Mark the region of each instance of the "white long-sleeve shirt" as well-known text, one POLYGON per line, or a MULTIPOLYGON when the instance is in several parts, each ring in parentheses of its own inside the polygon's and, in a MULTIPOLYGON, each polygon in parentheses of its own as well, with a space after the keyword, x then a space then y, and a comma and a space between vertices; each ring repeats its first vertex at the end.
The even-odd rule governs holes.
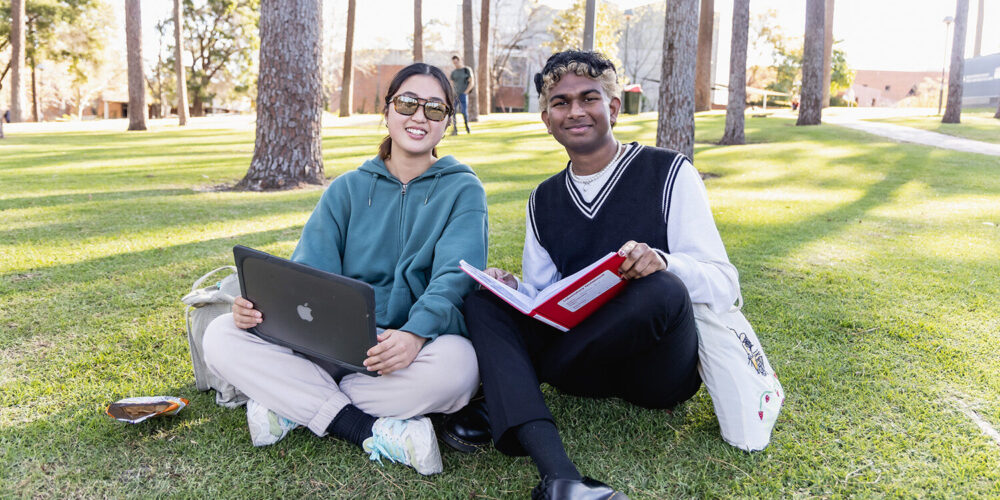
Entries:
MULTIPOLYGON (((667 271, 676 275, 686 286, 693 302, 706 304, 716 311, 726 311, 735 303, 739 294, 738 271, 730 262, 714 221, 708 201, 707 192, 699 174, 690 162, 685 160, 681 165, 674 184, 672 195, 668 199, 670 216, 667 221, 668 240, 671 244, 670 253, 654 247, 667 264, 667 271)), ((526 231, 522 262, 523 279, 518 281, 518 290, 533 297, 541 290, 562 278, 550 256, 537 239, 531 225, 530 214, 526 214, 526 231)), ((607 181, 606 177, 584 185, 573 178, 574 183, 589 203, 607 181)))

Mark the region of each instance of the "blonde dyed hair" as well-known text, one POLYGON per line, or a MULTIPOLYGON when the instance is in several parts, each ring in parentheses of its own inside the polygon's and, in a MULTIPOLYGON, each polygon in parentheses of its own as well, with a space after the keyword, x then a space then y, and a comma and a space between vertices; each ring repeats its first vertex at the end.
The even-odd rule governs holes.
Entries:
POLYGON ((609 101, 615 98, 621 99, 622 86, 618 80, 616 72, 613 67, 607 69, 597 76, 593 76, 594 70, 590 65, 580 61, 572 61, 565 65, 556 67, 542 75, 542 82, 539 94, 539 104, 541 109, 548 109, 551 89, 559 82, 564 75, 571 72, 576 75, 597 80, 600 84, 609 101))

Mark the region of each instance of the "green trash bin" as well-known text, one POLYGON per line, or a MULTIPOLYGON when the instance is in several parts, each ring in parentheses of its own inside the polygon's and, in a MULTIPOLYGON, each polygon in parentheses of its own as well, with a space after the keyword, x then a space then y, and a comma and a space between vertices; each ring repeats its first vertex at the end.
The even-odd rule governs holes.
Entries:
POLYGON ((641 86, 637 84, 633 85, 630 85, 625 88, 623 93, 624 97, 624 113, 629 114, 638 114, 640 109, 640 105, 642 94, 641 86))

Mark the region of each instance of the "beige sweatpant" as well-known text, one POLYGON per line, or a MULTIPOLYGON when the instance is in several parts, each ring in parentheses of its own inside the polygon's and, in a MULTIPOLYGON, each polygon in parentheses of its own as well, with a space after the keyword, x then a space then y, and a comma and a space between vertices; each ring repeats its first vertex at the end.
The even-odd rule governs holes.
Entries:
POLYGON ((469 340, 459 335, 443 335, 425 344, 413 362, 406 368, 378 377, 355 373, 344 376, 339 384, 322 368, 285 347, 270 343, 235 326, 231 313, 217 318, 208 325, 203 340, 203 350, 207 368, 265 407, 323 436, 328 426, 344 406, 351 404, 372 416, 405 419, 429 413, 452 413, 464 407, 478 389, 479 382, 477 357, 469 340))

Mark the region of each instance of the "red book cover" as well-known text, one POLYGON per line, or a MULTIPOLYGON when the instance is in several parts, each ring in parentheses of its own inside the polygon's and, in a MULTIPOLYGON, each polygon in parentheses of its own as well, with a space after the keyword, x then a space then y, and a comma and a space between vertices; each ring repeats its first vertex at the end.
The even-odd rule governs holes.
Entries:
POLYGON ((480 270, 461 261, 459 267, 486 288, 522 312, 563 331, 568 331, 594 312, 619 293, 627 282, 621 278, 618 270, 625 258, 612 252, 584 269, 541 290, 536 297, 532 298, 499 282, 480 270))

